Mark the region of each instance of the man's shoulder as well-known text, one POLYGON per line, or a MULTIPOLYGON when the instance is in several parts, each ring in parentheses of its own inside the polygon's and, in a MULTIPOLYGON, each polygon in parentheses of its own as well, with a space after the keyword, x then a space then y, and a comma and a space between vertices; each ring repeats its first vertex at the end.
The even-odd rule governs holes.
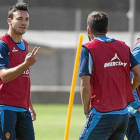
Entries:
POLYGON ((135 47, 140 48, 140 42, 138 42, 135 46, 135 47))
POLYGON ((5 45, 3 46, 7 45, 8 46, 7 42, 6 44, 7 40, 6 42, 7 38, 8 37, 10 37, 6 34, 0 37, 0 45, 5 45))
POLYGON ((134 45, 134 47, 140 47, 140 39, 139 37, 134 45))
POLYGON ((126 45, 126 43, 124 41, 115 39, 115 42, 118 42, 124 45, 126 45))
POLYGON ((139 55, 140 53, 140 43, 138 43, 131 49, 131 53, 135 56, 136 54, 139 55))
POLYGON ((5 38, 9 37, 8 34, 4 34, 3 36, 0 36, 0 40, 5 40, 5 38))
POLYGON ((83 45, 84 47, 89 49, 94 47, 94 45, 98 43, 98 40, 93 40, 95 39, 92 40, 88 42, 83 45))
POLYGON ((0 40, 0 46, 8 46, 7 43, 2 40, 0 40))
POLYGON ((124 48, 126 50, 130 50, 130 48, 124 41, 120 40, 115 40, 116 45, 121 47, 122 50, 124 48))
POLYGON ((90 43, 91 42, 88 42, 84 44, 81 46, 87 48, 90 43))
POLYGON ((9 50, 8 47, 7 43, 2 40, 0 40, 0 50, 4 49, 9 50))

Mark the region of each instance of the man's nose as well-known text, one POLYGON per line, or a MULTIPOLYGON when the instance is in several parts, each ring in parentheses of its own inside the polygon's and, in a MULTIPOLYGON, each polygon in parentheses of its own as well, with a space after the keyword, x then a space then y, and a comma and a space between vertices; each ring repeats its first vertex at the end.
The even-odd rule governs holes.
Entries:
POLYGON ((22 20, 22 24, 25 25, 29 24, 28 23, 28 21, 24 20, 22 20))

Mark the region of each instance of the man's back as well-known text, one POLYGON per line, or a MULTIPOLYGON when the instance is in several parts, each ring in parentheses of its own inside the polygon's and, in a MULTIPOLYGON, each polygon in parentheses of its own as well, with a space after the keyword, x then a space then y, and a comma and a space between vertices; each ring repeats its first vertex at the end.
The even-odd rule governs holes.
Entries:
POLYGON ((106 33, 108 32, 108 18, 106 13, 97 11, 93 11, 88 15, 87 22, 87 31, 89 39, 91 42, 85 45, 85 48, 82 48, 79 77, 81 75, 81 87, 80 85, 81 93, 81 97, 84 109, 84 112, 87 118, 87 120, 79 139, 80 140, 94 139, 95 140, 123 140, 128 122, 128 112, 126 107, 128 102, 132 101, 134 99, 132 93, 132 89, 134 89, 139 85, 140 81, 140 73, 139 75, 140 68, 137 61, 134 57, 130 52, 128 47, 122 42, 111 39, 106 37, 106 33), (130 81, 130 69, 135 74, 132 86, 130 81), (91 102, 92 109, 91 111, 89 107, 91 102))
POLYGON ((91 78, 91 86, 92 90, 91 91, 92 97, 91 102, 91 106, 96 108, 99 112, 106 112, 124 109, 127 105, 127 103, 133 101, 134 99, 132 94, 132 90, 130 80, 130 52, 128 47, 123 42, 115 40, 109 41, 107 40, 108 38, 101 40, 102 38, 100 37, 95 39, 89 43, 85 45, 89 51, 93 59, 94 66, 93 67, 93 72, 91 78))

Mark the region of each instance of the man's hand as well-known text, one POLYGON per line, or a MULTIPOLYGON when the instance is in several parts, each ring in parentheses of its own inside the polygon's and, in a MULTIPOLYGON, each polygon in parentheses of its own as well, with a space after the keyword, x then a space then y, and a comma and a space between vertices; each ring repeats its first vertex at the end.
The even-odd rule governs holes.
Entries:
POLYGON ((36 114, 33 108, 29 108, 30 114, 31 112, 32 121, 35 121, 36 119, 36 114))
POLYGON ((86 113, 85 115, 87 119, 89 115, 89 114, 90 113, 86 113))
POLYGON ((40 48, 41 47, 35 47, 32 51, 32 52, 27 54, 24 62, 25 62, 25 64, 29 66, 29 67, 35 63, 36 61, 36 56, 40 48))

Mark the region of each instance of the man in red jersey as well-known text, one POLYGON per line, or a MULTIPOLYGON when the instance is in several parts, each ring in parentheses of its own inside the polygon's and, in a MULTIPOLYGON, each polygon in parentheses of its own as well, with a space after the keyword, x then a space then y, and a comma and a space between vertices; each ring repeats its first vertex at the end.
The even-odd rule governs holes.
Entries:
POLYGON ((17 3, 9 9, 7 21, 9 25, 9 29, 7 34, 6 34, 0 38, 0 139, 5 140, 16 140, 14 139, 21 140, 35 140, 34 131, 33 127, 32 120, 36 120, 36 114, 33 108, 30 98, 30 72, 29 67, 33 65, 36 61, 36 56, 39 50, 39 47, 35 47, 31 53, 28 53, 28 45, 26 41, 22 39, 22 35, 25 33, 28 28, 29 24, 29 18, 28 5, 25 3, 17 3))
POLYGON ((127 108, 127 104, 135 100, 132 93, 132 89, 134 89, 139 85, 140 81, 140 67, 138 64, 138 62, 130 52, 129 48, 124 42, 110 38, 106 37, 106 34, 108 30, 108 18, 106 13, 94 11, 88 15, 87 22, 87 31, 90 42, 83 45, 82 49, 80 62, 79 75, 81 78, 81 97, 84 109, 84 114, 86 115, 87 119, 86 123, 80 136, 79 140, 123 140, 126 130, 128 123, 128 112, 127 108), (131 85, 130 74, 130 69, 134 75, 133 83, 131 85))

